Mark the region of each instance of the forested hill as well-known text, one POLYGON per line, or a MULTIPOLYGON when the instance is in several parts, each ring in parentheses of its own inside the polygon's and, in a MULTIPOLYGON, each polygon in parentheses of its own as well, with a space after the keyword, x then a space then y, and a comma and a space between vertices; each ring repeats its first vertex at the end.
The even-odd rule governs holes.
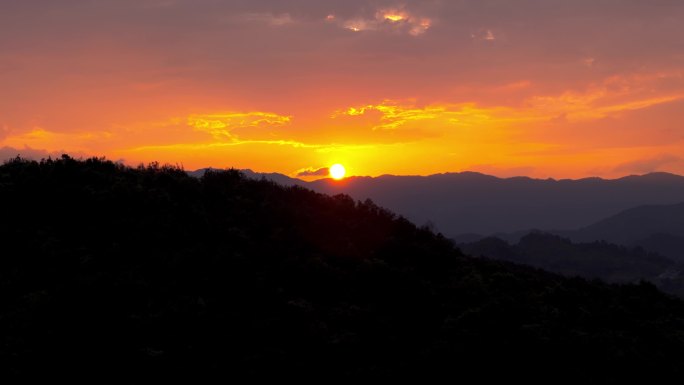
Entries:
POLYGON ((16 159, 0 166, 0 246, 0 374, 7 383, 68 380, 72 383, 216 383, 244 377, 324 381, 360 379, 427 379, 444 375, 456 382, 476 375, 480 379, 523 379, 538 383, 653 382, 681 375, 684 358, 684 304, 647 284, 620 286, 563 277, 514 264, 464 256, 443 237, 420 228, 369 202, 356 202, 346 196, 326 196, 298 187, 283 187, 270 182, 246 179, 237 171, 208 172, 200 179, 189 177, 183 170, 155 165, 133 169, 98 159, 79 161, 67 157, 38 163, 16 159))

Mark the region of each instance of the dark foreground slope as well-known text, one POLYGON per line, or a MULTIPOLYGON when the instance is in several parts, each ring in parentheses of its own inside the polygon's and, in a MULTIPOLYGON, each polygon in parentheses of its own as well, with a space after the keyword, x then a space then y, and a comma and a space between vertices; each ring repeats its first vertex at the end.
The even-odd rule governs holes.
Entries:
POLYGON ((650 284, 619 286, 568 278, 503 262, 465 257, 446 240, 369 203, 358 203, 345 196, 328 197, 300 188, 284 188, 268 182, 247 180, 237 172, 210 172, 198 180, 177 169, 154 167, 130 169, 100 160, 77 161, 65 158, 39 163, 16 160, 0 167, 0 244, 0 362, 4 383, 37 381, 37 377, 92 383, 225 383, 238 377, 316 380, 322 382, 341 379, 424 378, 443 375, 455 382, 469 378, 524 378, 543 383, 656 380, 680 376, 684 359, 684 304, 660 293, 650 284))

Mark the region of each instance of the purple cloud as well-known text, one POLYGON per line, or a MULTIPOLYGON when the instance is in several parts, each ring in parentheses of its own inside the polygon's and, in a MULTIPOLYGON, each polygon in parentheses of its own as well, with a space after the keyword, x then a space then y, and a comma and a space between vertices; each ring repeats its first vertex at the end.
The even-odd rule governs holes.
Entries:
POLYGON ((320 176, 327 176, 329 173, 329 169, 328 167, 325 167, 316 169, 311 168, 299 171, 297 174, 298 177, 320 176))
POLYGON ((681 161, 682 158, 669 154, 663 154, 656 157, 635 160, 618 165, 615 169, 616 172, 639 173, 648 173, 658 171, 660 171, 663 166, 681 161))

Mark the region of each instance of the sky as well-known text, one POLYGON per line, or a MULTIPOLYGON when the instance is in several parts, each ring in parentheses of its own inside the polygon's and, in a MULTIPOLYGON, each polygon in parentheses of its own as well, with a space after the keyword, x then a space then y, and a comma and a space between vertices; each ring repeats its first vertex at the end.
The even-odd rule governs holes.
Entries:
POLYGON ((616 177, 659 171, 684 173, 684 0, 444 0, 400 1, 338 0, 24 0, 0 2, 0 157, 44 157, 67 153, 77 157, 99 156, 133 165, 155 161, 180 165, 189 170, 205 167, 232 167, 315 179, 332 163, 342 163, 350 175, 422 175, 470 170, 505 177, 520 175, 542 178, 616 177))

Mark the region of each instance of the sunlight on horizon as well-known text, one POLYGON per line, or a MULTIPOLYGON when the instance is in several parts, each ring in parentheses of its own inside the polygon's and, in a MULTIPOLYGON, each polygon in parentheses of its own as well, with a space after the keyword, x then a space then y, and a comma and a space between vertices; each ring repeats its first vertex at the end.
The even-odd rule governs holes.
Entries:
POLYGON ((330 167, 329 172, 331 177, 336 180, 340 180, 344 178, 346 173, 346 170, 343 165, 339 164, 335 164, 330 167))

